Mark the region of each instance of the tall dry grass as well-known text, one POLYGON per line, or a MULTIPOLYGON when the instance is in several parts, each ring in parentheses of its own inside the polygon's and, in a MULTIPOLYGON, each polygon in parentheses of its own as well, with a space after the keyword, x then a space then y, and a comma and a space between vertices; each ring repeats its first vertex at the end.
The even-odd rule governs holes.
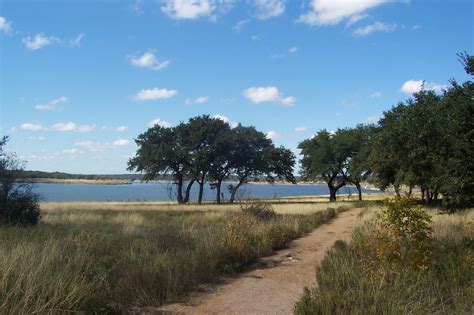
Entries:
MULTIPOLYGON (((221 275, 238 271, 260 257, 286 245, 290 240, 303 235, 318 225, 328 221, 336 215, 337 211, 320 205, 300 208, 300 214, 277 214, 266 221, 235 208, 228 209, 211 205, 185 207, 159 204, 148 205, 138 204, 86 204, 82 203, 64 204, 42 204, 43 221, 33 228, 0 227, 0 314, 65 313, 70 312, 103 313, 124 312, 134 307, 159 305, 176 300, 205 282, 212 281, 221 275)), ((298 205, 294 205, 290 212, 298 212, 298 205)), ((285 213, 284 208, 276 210, 285 213)))
MULTIPOLYGON (((374 220, 376 213, 380 212, 380 207, 369 207, 362 213, 359 226, 354 232, 351 243, 338 242, 317 269, 317 286, 306 291, 295 307, 295 314, 468 314, 472 314, 474 309, 474 241, 474 208, 449 215, 437 209, 424 209, 432 216, 431 233, 427 255, 426 269, 422 271, 410 269, 389 262, 380 257, 380 253, 375 246, 368 248, 365 244, 373 244, 377 236, 377 225, 374 220)), ((399 255, 405 255, 402 250, 399 255)))

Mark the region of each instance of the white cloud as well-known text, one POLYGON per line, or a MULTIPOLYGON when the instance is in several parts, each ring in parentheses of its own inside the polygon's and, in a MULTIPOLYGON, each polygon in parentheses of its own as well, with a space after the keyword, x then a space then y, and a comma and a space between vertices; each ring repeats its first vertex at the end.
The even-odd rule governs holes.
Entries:
POLYGON ((448 86, 436 83, 428 83, 423 80, 409 80, 405 82, 404 82, 400 89, 400 91, 404 93, 410 95, 419 92, 424 89, 425 90, 431 90, 437 93, 442 93, 447 87, 448 86))
POLYGON ((115 147, 126 146, 130 144, 132 142, 129 140, 123 139, 119 139, 115 141, 111 144, 115 147))
POLYGON ((347 28, 360 21, 365 19, 369 17, 369 15, 365 14, 355 14, 357 15, 352 15, 348 20, 345 26, 347 28))
POLYGON ((212 116, 213 119, 218 119, 230 125, 231 128, 234 128, 238 126, 238 124, 239 123, 230 121, 230 119, 225 116, 218 114, 212 116))
POLYGON ((117 130, 119 132, 124 132, 128 130, 128 126, 124 125, 117 127, 116 131, 117 130))
POLYGON ((143 89, 139 91, 136 95, 134 99, 137 101, 143 101, 161 99, 167 99, 172 97, 176 95, 178 92, 177 90, 172 90, 156 88, 152 88, 154 89, 143 89))
POLYGON ((366 26, 357 28, 353 31, 353 35, 363 37, 375 32, 388 32, 396 30, 399 26, 396 24, 388 24, 381 22, 376 22, 374 23, 366 26))
POLYGON ((66 154, 71 155, 81 152, 76 148, 71 148, 73 149, 65 149, 61 151, 62 154, 66 154))
POLYGON ((189 105, 194 104, 203 104, 208 102, 209 98, 208 96, 201 96, 194 99, 188 98, 185 100, 185 104, 189 105))
POLYGON ((61 122, 55 124, 51 126, 51 130, 62 132, 73 132, 86 133, 91 132, 95 130, 96 126, 95 124, 91 125, 82 125, 78 126, 73 122, 61 122))
POLYGON ((170 64, 170 60, 165 60, 161 61, 156 57, 153 50, 149 50, 151 51, 146 52, 141 56, 137 58, 131 58, 131 64, 138 67, 145 68, 157 71, 165 68, 170 64))
POLYGON ((46 36, 42 33, 38 33, 33 37, 28 36, 22 39, 23 43, 25 44, 26 48, 32 51, 34 51, 55 43, 60 41, 59 38, 52 36, 46 36))
POLYGON ((11 21, 9 21, 5 18, 1 16, 0 17, 0 31, 2 31, 6 34, 10 34, 12 30, 12 25, 11 21))
POLYGON ((267 138, 272 140, 274 141, 280 139, 280 134, 274 131, 268 131, 266 134, 266 136, 267 138))
POLYGON ((81 133, 85 133, 90 132, 95 130, 96 126, 95 124, 91 125, 82 125, 78 127, 77 127, 76 131, 81 133))
POLYGON ((248 23, 249 23, 250 20, 246 19, 248 20, 242 20, 236 23, 232 28, 232 30, 238 33, 240 33, 240 32, 244 26, 248 23))
POLYGON ((38 141, 42 141, 46 140, 46 137, 42 136, 32 136, 27 138, 30 140, 38 141))
POLYGON ((369 98, 374 99, 382 97, 382 92, 378 91, 375 91, 369 95, 369 98))
POLYGON ((292 48, 291 46, 288 50, 289 55, 290 54, 294 54, 298 52, 298 47, 294 46, 292 48))
POLYGON ((117 148, 127 146, 131 144, 131 140, 122 139, 118 139, 118 140, 111 142, 104 142, 85 140, 87 141, 79 141, 75 143, 75 146, 79 147, 87 151, 94 152, 98 152, 117 148))
POLYGON ((354 23, 354 19, 356 20, 368 10, 390 1, 388 0, 356 0, 358 1, 350 0, 312 0, 310 5, 311 9, 307 12, 303 14, 298 18, 297 22, 303 23, 312 26, 319 26, 334 25, 346 20, 354 23))
POLYGON ((267 19, 274 17, 276 17, 284 13, 285 9, 285 0, 255 0, 254 5, 255 5, 257 10, 256 15, 257 18, 262 20, 267 19))
POLYGON ((162 12, 174 19, 196 19, 201 17, 210 16, 215 8, 215 1, 207 0, 167 0, 161 8, 162 12))
POLYGON ((172 125, 169 122, 161 120, 162 119, 158 118, 153 120, 148 123, 148 127, 152 128, 153 127, 156 125, 158 125, 164 128, 171 128, 172 125))
POLYGON ((71 39, 69 42, 72 47, 79 47, 83 38, 84 38, 85 34, 82 33, 80 34, 75 38, 71 39))
POLYGON ((370 124, 374 124, 378 122, 380 120, 381 116, 377 115, 373 115, 368 117, 367 116, 366 122, 370 124))
POLYGON ((76 124, 72 122, 68 122, 64 123, 58 123, 53 125, 52 128, 53 130, 58 131, 64 132, 71 131, 75 131, 76 129, 76 124))
POLYGON ((53 100, 45 104, 39 104, 35 105, 35 109, 42 111, 49 111, 57 109, 58 105, 62 103, 64 103, 68 101, 68 98, 64 96, 60 96, 60 97, 53 100))
POLYGON ((302 127, 298 127, 294 128, 294 131, 297 132, 303 132, 307 130, 307 127, 301 126, 302 127))
POLYGON ((46 130, 46 128, 40 124, 25 123, 20 126, 20 127, 22 130, 39 131, 46 130))
POLYGON ((246 98, 255 103, 267 102, 271 102, 279 104, 285 106, 293 106, 295 103, 295 98, 292 96, 284 97, 279 91, 277 87, 273 86, 269 86, 267 87, 252 87, 247 89, 243 91, 243 94, 246 98))

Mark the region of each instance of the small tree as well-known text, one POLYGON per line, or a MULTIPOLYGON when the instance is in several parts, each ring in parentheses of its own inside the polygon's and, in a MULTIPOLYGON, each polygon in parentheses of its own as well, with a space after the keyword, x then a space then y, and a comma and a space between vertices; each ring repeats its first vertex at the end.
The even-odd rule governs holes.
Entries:
POLYGON ((40 210, 38 202, 39 196, 32 191, 32 185, 25 183, 18 183, 18 179, 20 178, 24 168, 22 162, 16 158, 15 153, 9 153, 5 151, 5 146, 8 140, 7 136, 0 139, 0 223, 9 224, 32 225, 37 224, 40 219, 40 210))

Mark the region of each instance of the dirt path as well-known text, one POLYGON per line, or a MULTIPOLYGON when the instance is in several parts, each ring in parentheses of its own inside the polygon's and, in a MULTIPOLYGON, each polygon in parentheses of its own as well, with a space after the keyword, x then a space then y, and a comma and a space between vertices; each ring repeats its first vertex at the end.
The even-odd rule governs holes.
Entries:
POLYGON ((217 286, 209 293, 199 294, 186 304, 176 304, 168 305, 160 309, 159 313, 172 314, 292 314, 295 303, 303 293, 305 287, 314 286, 315 278, 315 268, 323 259, 327 250, 331 248, 336 240, 348 240, 355 225, 360 209, 353 209, 337 215, 339 216, 330 223, 321 226, 305 237, 296 240, 290 243, 289 248, 279 251, 272 256, 266 257, 260 260, 257 269, 244 273, 222 285, 217 286))

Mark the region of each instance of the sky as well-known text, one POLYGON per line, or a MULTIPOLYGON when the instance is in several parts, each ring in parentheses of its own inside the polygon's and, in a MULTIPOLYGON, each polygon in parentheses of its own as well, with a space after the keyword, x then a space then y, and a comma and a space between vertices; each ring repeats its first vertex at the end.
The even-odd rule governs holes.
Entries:
POLYGON ((468 79, 455 54, 461 52, 473 53, 473 2, 468 0, 253 0, 209 0, 50 1, 0 0, 0 134, 10 136, 9 149, 28 164, 26 169, 91 174, 125 174, 127 161, 137 150, 133 140, 149 127, 158 124, 167 127, 205 113, 233 124, 253 125, 279 145, 283 145, 298 154, 297 144, 323 128, 331 131, 364 123, 375 123, 385 111, 424 87, 441 93, 452 78, 461 82, 468 79))

